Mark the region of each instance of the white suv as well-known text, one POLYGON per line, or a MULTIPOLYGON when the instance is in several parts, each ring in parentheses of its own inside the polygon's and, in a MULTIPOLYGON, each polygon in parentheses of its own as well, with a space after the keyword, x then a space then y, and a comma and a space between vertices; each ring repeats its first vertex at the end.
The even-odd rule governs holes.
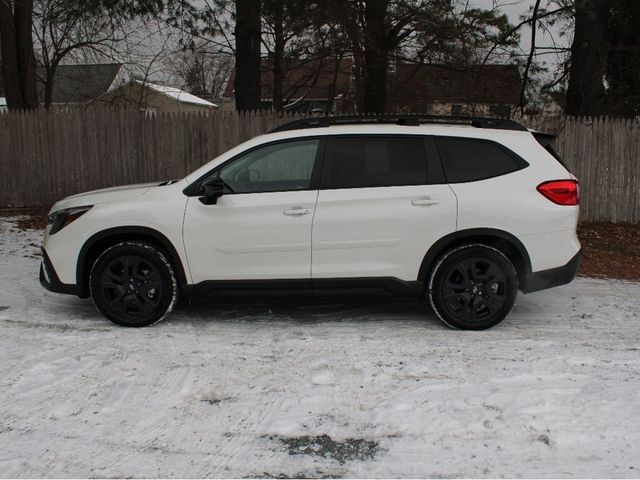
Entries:
POLYGON ((52 206, 42 251, 41 282, 50 291, 90 297, 104 315, 119 325, 139 327, 156 323, 171 311, 179 297, 196 291, 291 289, 385 290, 392 293, 426 295, 436 315, 449 326, 464 329, 485 329, 502 321, 512 308, 518 288, 525 293, 571 282, 580 265, 580 245, 576 235, 578 212, 578 183, 549 145, 551 137, 533 132, 510 120, 433 117, 333 117, 295 121, 233 148, 181 180, 108 189, 71 196, 52 206))

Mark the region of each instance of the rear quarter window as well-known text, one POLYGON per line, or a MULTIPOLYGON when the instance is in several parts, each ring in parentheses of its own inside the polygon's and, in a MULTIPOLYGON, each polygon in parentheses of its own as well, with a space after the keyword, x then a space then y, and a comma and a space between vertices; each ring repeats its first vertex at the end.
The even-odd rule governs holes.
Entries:
POLYGON ((489 140, 454 137, 436 137, 436 142, 440 153, 446 178, 449 183, 455 183, 472 182, 508 174, 528 166, 526 162, 517 155, 498 143, 489 140))

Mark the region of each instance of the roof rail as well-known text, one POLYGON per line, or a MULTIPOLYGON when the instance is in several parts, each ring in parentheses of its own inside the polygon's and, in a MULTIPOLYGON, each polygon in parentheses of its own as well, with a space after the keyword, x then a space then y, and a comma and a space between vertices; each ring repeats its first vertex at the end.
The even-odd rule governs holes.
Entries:
POLYGON ((528 131, 528 129, 519 123, 512 120, 495 118, 455 116, 417 115, 353 115, 351 116, 313 117, 292 121, 272 129, 269 133, 281 132, 291 130, 332 126, 337 125, 393 124, 407 126, 418 126, 424 124, 440 124, 469 125, 478 128, 483 128, 522 131, 528 131))

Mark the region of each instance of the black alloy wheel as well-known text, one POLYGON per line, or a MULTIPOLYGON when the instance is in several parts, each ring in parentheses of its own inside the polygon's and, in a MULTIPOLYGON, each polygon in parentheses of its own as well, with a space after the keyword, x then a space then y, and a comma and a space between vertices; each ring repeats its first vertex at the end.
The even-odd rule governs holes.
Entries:
POLYGON ((442 321, 453 328, 479 330, 492 327, 504 319, 513 307, 517 291, 517 275, 511 262, 501 251, 485 245, 474 244, 462 246, 452 250, 443 256, 434 269, 430 278, 428 293, 434 311, 442 321))
POLYGON ((148 326, 161 320, 171 311, 177 300, 178 289, 174 270, 164 254, 154 246, 141 242, 125 242, 107 249, 96 261, 92 270, 90 282, 91 295, 99 311, 108 318, 119 325, 135 327, 148 326))

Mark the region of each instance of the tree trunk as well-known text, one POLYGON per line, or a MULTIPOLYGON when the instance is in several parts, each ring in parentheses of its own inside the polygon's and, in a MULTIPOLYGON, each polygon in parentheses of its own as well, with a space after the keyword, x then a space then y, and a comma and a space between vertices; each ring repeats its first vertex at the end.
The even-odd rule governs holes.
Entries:
POLYGON ((234 86, 235 90, 236 109, 240 111, 256 109, 260 109, 261 91, 261 57, 260 53, 261 41, 261 29, 260 0, 236 0, 236 23, 235 27, 236 47, 236 73, 234 86))
POLYGON ((50 65, 46 70, 45 90, 44 95, 44 107, 49 110, 52 102, 52 98, 54 81, 55 72, 58 66, 57 62, 50 65))
POLYGON ((334 68, 332 79, 329 87, 329 91, 327 101, 325 108, 325 114, 329 114, 335 111, 334 105, 337 89, 337 82, 338 78, 341 73, 342 57, 339 53, 340 52, 334 51, 335 57, 333 64, 334 68))
POLYGON ((39 106, 37 94, 36 73, 36 65, 32 40, 32 22, 33 0, 21 0, 12 4, 0 0, 0 39, 2 46, 2 71, 3 83, 9 109, 35 109, 39 106))
POLYGON ((284 9, 283 0, 276 0, 274 3, 274 52, 272 69, 273 77, 273 109, 277 111, 281 111, 283 104, 284 63, 285 42, 284 35, 284 27, 283 23, 284 9))
POLYGON ((387 71, 389 55, 386 27, 388 0, 366 0, 364 43, 365 47, 364 58, 364 107, 365 113, 384 113, 386 106, 387 84, 387 71))
POLYGON ((604 79, 609 46, 607 31, 611 8, 609 0, 575 0, 575 30, 573 43, 571 49, 571 61, 569 82, 567 94, 567 102, 566 113, 572 115, 599 115, 603 113, 605 108, 605 94, 604 79))
POLYGON ((18 58, 15 27, 11 10, 8 4, 0 0, 0 28, 2 55, 2 77, 5 95, 7 100, 8 109, 22 109, 26 108, 21 87, 18 58))
POLYGON ((608 35, 610 43, 610 49, 607 64, 607 85, 608 113, 633 116, 640 114, 640 28, 640 3, 636 0, 618 0, 613 2, 612 15, 609 25, 608 35))

